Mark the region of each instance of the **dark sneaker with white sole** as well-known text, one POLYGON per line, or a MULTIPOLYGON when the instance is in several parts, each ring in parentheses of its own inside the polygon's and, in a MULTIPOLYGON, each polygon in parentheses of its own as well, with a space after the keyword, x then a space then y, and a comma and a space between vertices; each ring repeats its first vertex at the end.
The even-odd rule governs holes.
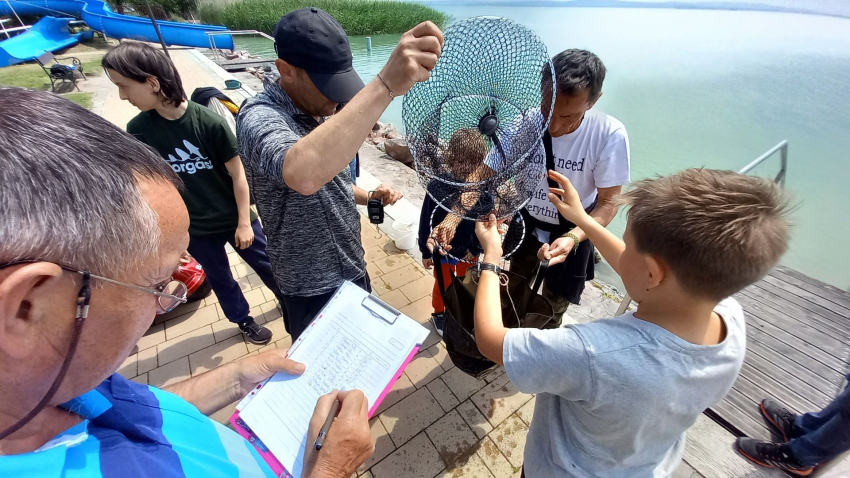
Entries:
POLYGON ((761 441, 747 437, 741 437, 736 440, 736 449, 743 456, 756 464, 764 467, 780 469, 793 475, 802 476, 808 476, 813 472, 814 467, 804 465, 797 460, 790 452, 788 444, 777 444, 761 441))
POLYGON ((760 412, 770 427, 773 433, 786 442, 797 435, 793 431, 794 422, 796 415, 790 411, 782 404, 770 399, 764 399, 760 404, 760 412))
POLYGON ((247 320, 239 324, 239 327, 245 337, 252 343, 258 345, 263 345, 269 343, 273 335, 271 330, 256 323, 253 318, 249 317, 247 320))
POLYGON ((437 333, 442 337, 443 335, 445 324, 446 319, 445 318, 444 313, 432 313, 431 316, 430 321, 434 327, 437 333))

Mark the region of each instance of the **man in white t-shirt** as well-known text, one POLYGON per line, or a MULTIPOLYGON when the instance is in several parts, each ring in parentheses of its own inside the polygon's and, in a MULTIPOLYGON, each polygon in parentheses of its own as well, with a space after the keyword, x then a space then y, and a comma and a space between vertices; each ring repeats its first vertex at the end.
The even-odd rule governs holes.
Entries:
MULTIPOLYGON (((593 218, 606 227, 616 215, 618 207, 613 200, 630 178, 630 157, 628 137, 624 125, 616 119, 592 108, 601 95, 606 70, 601 60, 594 54, 585 50, 569 49, 553 57, 557 88, 555 105, 548 131, 543 140, 546 157, 546 168, 556 170, 568 178, 580 195, 583 205, 593 218)), ((548 179, 544 176, 539 189, 523 211, 527 231, 524 242, 511 258, 511 270, 531 280, 540 261, 548 258, 549 264, 543 287, 543 293, 554 305, 556 314, 564 313, 570 303, 578 303, 586 281, 593 278, 594 250, 583 231, 561 217, 555 207, 548 199, 548 179)))

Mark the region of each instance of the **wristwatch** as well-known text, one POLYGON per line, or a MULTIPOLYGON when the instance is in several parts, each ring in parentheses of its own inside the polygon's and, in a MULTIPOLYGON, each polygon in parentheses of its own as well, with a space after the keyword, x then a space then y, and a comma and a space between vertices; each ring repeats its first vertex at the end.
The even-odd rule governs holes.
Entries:
POLYGON ((482 271, 490 271, 494 272, 498 275, 502 273, 502 268, 497 265, 488 263, 479 262, 477 266, 479 276, 482 271))

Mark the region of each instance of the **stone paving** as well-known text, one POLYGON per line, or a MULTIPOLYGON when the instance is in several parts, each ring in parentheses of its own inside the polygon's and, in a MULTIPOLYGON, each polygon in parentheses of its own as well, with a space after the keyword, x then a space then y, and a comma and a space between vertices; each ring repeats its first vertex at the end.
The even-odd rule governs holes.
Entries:
MULTIPOLYGON (((368 477, 432 477, 436 476, 507 477, 518 475, 522 460, 525 436, 533 411, 534 397, 515 390, 501 367, 476 380, 454 368, 439 337, 429 324, 433 276, 403 251, 395 248, 391 239, 362 218, 362 238, 374 291, 379 297, 430 329, 431 334, 370 422, 377 450, 361 469, 368 477)), ((236 326, 225 318, 214 294, 201 301, 183 306, 157 319, 119 370, 121 374, 135 381, 161 387, 199 374, 228 362, 272 348, 288 348, 291 343, 272 293, 262 283, 257 275, 231 250, 228 255, 233 273, 244 293, 255 319, 273 330, 274 342, 265 346, 257 346, 246 342, 236 326)), ((232 404, 212 417, 225 424, 236 404, 232 404)))

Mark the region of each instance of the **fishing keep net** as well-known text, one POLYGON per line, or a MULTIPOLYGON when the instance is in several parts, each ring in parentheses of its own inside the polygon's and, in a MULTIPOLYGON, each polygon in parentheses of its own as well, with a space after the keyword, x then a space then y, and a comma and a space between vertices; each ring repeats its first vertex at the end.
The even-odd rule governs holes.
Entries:
MULTIPOLYGON (((555 96, 553 85, 554 70, 543 42, 529 29, 508 19, 492 17, 476 17, 454 23, 445 32, 445 41, 441 56, 427 81, 414 85, 403 99, 402 114, 408 141, 420 182, 439 207, 450 213, 447 221, 483 220, 492 212, 500 219, 512 218, 530 199, 545 174, 545 155, 541 139, 551 117, 555 96)), ((504 251, 511 250, 505 238, 504 251)))

